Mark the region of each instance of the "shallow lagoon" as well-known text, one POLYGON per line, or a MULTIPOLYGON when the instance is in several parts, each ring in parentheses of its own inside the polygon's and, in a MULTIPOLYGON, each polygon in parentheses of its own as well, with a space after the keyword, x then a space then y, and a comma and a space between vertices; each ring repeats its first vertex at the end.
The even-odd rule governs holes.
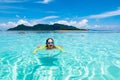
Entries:
POLYGON ((120 78, 120 34, 119 32, 105 31, 92 31, 88 32, 70 31, 45 31, 35 32, 29 31, 31 32, 20 31, 16 31, 12 32, 11 31, 7 32, 0 32, 0 80, 119 80, 120 78), (45 45, 45 40, 50 37, 51 37, 55 40, 55 44, 58 45, 62 46, 66 53, 62 53, 56 50, 48 51, 40 51, 35 55, 33 54, 33 50, 34 50, 39 42, 41 45, 45 45), (59 55, 52 57, 54 56, 46 56, 42 55, 46 52, 51 54, 54 53, 59 53, 59 55))

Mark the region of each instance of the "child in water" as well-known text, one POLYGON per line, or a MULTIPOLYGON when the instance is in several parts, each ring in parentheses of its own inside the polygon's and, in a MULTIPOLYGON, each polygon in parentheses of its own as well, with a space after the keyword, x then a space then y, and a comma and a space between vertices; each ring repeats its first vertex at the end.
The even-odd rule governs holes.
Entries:
POLYGON ((38 50, 47 49, 48 50, 57 49, 63 52, 65 51, 59 46, 55 46, 54 44, 54 40, 52 38, 48 38, 46 41, 46 45, 44 46, 42 46, 38 45, 38 48, 33 51, 33 52, 35 55, 38 50))

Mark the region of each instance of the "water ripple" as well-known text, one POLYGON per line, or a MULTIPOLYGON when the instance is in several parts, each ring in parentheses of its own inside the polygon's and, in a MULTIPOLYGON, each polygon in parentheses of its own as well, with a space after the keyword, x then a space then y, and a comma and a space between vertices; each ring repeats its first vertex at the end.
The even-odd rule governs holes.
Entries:
POLYGON ((66 33, 54 32, 56 33, 51 32, 43 33, 42 32, 38 33, 12 34, 8 34, 0 35, 0 49, 1 47, 0 54, 0 80, 118 80, 120 79, 119 74, 120 76, 120 52, 119 54, 120 48, 119 50, 120 44, 120 33, 113 33, 115 34, 109 33, 100 33, 102 34, 94 33, 66 33), (45 44, 46 37, 47 38, 50 37, 54 38, 56 46, 57 45, 61 45, 67 53, 60 53, 59 55, 52 57, 54 56, 43 56, 43 54, 51 53, 50 54, 55 53, 55 51, 53 52, 46 51, 40 52, 35 55, 32 53, 38 43, 40 42, 41 46, 45 44))

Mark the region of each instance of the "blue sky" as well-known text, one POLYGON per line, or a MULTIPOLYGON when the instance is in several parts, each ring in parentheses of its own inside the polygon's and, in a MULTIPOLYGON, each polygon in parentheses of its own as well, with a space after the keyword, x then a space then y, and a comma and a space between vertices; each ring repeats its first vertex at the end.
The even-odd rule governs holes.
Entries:
POLYGON ((30 26, 41 23, 50 24, 58 23, 63 24, 75 26, 79 28, 99 29, 115 30, 120 30, 120 0, 0 0, 0 29, 6 29, 17 26, 17 25, 22 24, 28 25, 30 26))

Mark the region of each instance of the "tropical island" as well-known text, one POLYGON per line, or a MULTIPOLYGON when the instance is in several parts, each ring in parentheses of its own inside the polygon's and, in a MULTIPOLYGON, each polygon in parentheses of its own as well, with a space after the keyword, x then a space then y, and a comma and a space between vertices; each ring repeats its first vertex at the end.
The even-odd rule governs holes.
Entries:
POLYGON ((72 26, 65 25, 61 24, 56 24, 58 23, 52 25, 46 24, 39 24, 32 26, 27 26, 23 24, 17 26, 13 28, 8 29, 8 31, 33 31, 46 30, 77 30, 84 31, 88 31, 88 29, 80 29, 76 27, 72 26))

